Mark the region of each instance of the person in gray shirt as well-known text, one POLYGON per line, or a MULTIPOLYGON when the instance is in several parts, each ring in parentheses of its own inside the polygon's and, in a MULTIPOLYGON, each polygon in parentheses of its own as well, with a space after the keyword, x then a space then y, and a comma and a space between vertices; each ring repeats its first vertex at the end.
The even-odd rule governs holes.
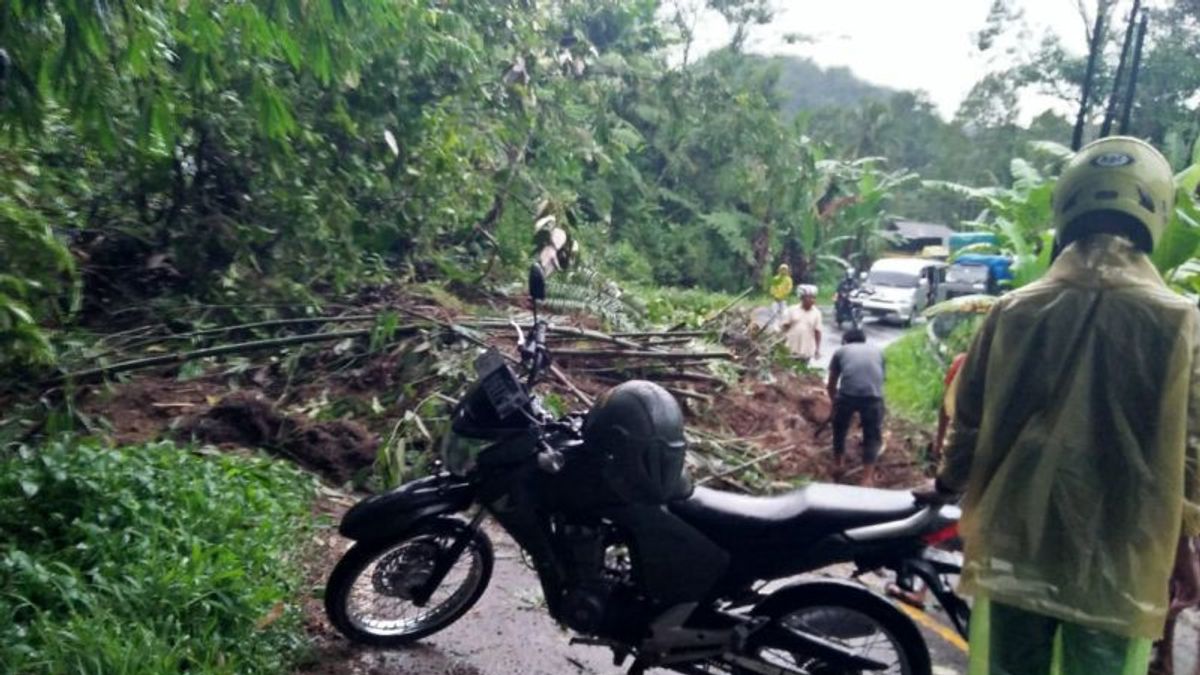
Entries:
POLYGON ((855 328, 843 334, 843 345, 833 355, 830 365, 827 389, 833 408, 833 451, 839 475, 844 467, 845 442, 854 414, 858 414, 863 433, 862 457, 863 469, 861 484, 865 486, 873 485, 875 477, 875 463, 882 446, 882 426, 885 412, 883 394, 885 366, 883 353, 878 347, 866 343, 866 337, 861 329, 855 328))

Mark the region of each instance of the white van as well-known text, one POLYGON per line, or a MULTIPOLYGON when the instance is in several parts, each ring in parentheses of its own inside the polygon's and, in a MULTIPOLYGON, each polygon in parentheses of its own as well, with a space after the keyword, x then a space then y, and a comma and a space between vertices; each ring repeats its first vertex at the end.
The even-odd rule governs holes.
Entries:
POLYGON ((866 277, 865 284, 858 298, 866 315, 897 321, 909 326, 920 312, 935 301, 938 285, 943 277, 946 264, 940 261, 918 258, 882 258, 874 263, 866 277))

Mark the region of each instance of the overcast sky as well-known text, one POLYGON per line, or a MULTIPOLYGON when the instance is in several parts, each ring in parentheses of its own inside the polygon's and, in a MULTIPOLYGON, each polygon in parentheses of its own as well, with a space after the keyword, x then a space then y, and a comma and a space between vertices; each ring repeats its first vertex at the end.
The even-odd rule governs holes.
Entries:
MULTIPOLYGON (((1017 46, 1016 34, 990 52, 980 53, 972 38, 984 26, 992 0, 776 0, 776 17, 771 25, 753 28, 747 49, 758 53, 807 55, 822 66, 847 66, 863 80, 898 89, 925 90, 944 116, 951 118, 972 85, 1006 58, 1005 48, 1017 46), (816 43, 787 45, 784 36, 797 33, 812 36, 816 43)), ((1017 48, 1033 49, 1048 30, 1061 35, 1068 49, 1083 55, 1087 49, 1084 27, 1076 0, 1017 0, 1027 31, 1017 48)), ((696 54, 727 44, 731 32, 720 17, 710 13, 702 18, 697 27, 696 54)), ((1022 118, 1027 119, 1047 108, 1048 101, 1029 93, 1022 102, 1022 118)), ((1131 0, 1119 1, 1117 29, 1123 31, 1131 0)), ((1143 5, 1160 6, 1169 0, 1151 0, 1143 5)), ((1094 8, 1096 0, 1084 0, 1089 8, 1094 8)))

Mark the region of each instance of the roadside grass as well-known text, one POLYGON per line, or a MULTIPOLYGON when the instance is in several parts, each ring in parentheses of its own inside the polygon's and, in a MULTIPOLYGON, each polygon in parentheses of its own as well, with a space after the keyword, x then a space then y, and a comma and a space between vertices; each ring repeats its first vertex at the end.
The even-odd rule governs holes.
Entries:
POLYGON ((60 440, 36 448, 22 447, 0 459, 0 662, 7 673, 269 673, 285 671, 301 656, 305 645, 295 600, 302 580, 299 557, 313 520, 309 510, 314 494, 314 480, 288 464, 265 459, 200 453, 165 442, 111 449, 92 441, 60 440))
POLYGON ((889 412, 921 425, 935 425, 943 394, 943 379, 946 366, 938 356, 929 342, 923 328, 914 328, 885 349, 886 364, 885 397, 889 412))

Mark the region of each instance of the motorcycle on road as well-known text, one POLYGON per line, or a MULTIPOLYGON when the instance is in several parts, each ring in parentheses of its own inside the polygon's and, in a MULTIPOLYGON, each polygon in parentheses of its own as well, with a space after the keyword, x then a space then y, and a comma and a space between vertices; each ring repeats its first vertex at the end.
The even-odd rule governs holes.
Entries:
POLYGON ((861 328, 863 324, 863 311, 862 302, 857 297, 859 289, 839 286, 835 295, 835 323, 838 329, 842 328, 843 323, 849 322, 852 328, 861 328))
POLYGON ((351 641, 395 648, 438 632, 464 616, 486 590, 493 567, 493 547, 481 522, 491 516, 533 561, 549 614, 576 634, 571 642, 611 647, 616 665, 632 659, 628 672, 636 675, 657 667, 684 673, 757 673, 775 675, 866 673, 931 674, 930 656, 923 637, 910 618, 884 597, 850 580, 792 580, 798 575, 836 563, 855 563, 860 570, 885 569, 922 578, 965 635, 967 608, 945 581, 961 569, 961 559, 935 546, 957 532, 958 507, 917 503, 909 492, 815 483, 779 496, 756 497, 691 486, 684 471, 684 416, 672 395, 654 383, 632 380, 610 390, 588 411, 554 418, 542 405, 534 387, 552 360, 545 339, 547 323, 537 318, 537 301, 544 298, 545 278, 536 264, 529 275, 535 322, 528 333, 517 328, 520 377, 502 354, 490 349, 476 361, 478 380, 455 408, 439 472, 359 502, 345 516, 338 531, 355 542, 333 569, 326 586, 325 609, 332 624, 351 641))

